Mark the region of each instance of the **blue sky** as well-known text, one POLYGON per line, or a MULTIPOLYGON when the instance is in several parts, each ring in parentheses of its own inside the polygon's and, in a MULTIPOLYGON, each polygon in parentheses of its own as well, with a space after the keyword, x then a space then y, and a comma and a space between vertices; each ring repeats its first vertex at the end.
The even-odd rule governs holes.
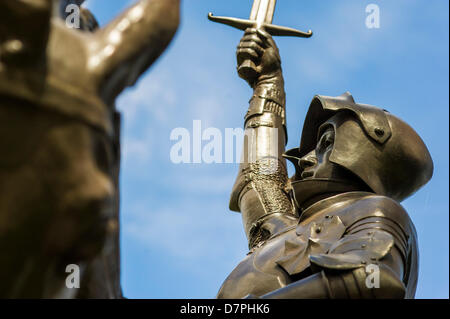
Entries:
MULTIPOLYGON (((221 284, 228 274, 246 254, 247 242, 242 228, 240 214, 228 211, 228 199, 237 171, 237 164, 173 164, 168 156, 175 141, 170 141, 170 133, 174 128, 183 127, 192 131, 193 120, 202 120, 203 129, 214 127, 221 129, 242 127, 248 101, 252 92, 245 82, 239 79, 235 71, 235 49, 243 32, 207 21, 206 13, 247 18, 251 7, 251 0, 184 0, 182 6, 182 23, 173 43, 161 58, 139 82, 120 96, 117 103, 123 114, 121 190, 121 215, 122 287, 127 298, 214 298, 221 284)), ((402 203, 409 213, 417 229, 420 249, 420 269, 416 298, 449 298, 449 266, 449 129, 448 0, 399 0, 395 1, 329 0, 315 1, 279 0, 273 23, 314 31, 312 39, 277 38, 286 83, 287 101, 288 148, 297 146, 307 107, 315 94, 336 96, 350 90, 357 102, 383 107, 407 122, 419 133, 429 148, 435 164, 434 177, 424 188, 402 203), (365 7, 371 3, 380 5, 380 29, 367 29, 365 7)), ((87 0, 88 4, 103 26, 133 1, 121 0, 87 0)))

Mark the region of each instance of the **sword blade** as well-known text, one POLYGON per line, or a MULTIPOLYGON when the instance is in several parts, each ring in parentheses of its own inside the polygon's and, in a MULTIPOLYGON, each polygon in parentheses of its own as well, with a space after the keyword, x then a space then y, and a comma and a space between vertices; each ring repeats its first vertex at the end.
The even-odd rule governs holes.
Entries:
POLYGON ((255 21, 257 17, 258 12, 261 0, 254 0, 252 8, 249 19, 255 21))
POLYGON ((273 18, 276 4, 276 0, 254 0, 250 16, 250 20, 255 21, 256 21, 256 26, 257 28, 261 28, 265 23, 268 24, 272 23, 273 18))
POLYGON ((274 15, 276 4, 276 0, 270 0, 269 3, 267 12, 266 17, 266 23, 272 23, 274 15))

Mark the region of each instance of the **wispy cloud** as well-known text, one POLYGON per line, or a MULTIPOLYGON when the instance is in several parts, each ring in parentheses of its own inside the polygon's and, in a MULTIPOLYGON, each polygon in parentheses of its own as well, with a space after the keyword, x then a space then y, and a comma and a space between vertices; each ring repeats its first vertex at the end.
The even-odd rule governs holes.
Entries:
POLYGON ((119 97, 117 103, 118 107, 125 115, 125 119, 128 125, 134 125, 137 119, 149 118, 162 124, 168 124, 171 115, 174 111, 178 96, 174 89, 173 78, 166 72, 159 70, 157 72, 151 73, 147 73, 135 86, 130 88, 119 97))
POLYGON ((241 250, 232 255, 219 248, 225 239, 234 241, 236 244, 242 237, 242 230, 236 227, 236 218, 221 219, 220 225, 216 223, 220 215, 228 213, 224 208, 206 200, 202 203, 193 205, 189 200, 178 199, 177 202, 169 202, 161 208, 152 209, 148 203, 135 204, 133 208, 128 211, 127 222, 123 229, 124 233, 140 243, 139 245, 155 247, 182 260, 191 261, 197 259, 236 258, 246 249, 244 244, 241 250))

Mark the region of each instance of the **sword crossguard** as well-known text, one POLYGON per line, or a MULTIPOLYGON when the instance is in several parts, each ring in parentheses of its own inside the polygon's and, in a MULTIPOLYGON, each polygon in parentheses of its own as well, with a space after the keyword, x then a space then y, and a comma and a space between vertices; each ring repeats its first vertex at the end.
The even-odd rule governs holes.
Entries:
MULTIPOLYGON (((264 23, 258 26, 257 21, 253 20, 228 17, 215 16, 210 12, 208 15, 208 19, 214 22, 224 24, 235 28, 244 31, 248 28, 260 28, 268 33, 273 36, 291 36, 295 37, 308 38, 312 36, 313 32, 310 30, 306 32, 287 27, 278 26, 270 23, 264 23)), ((249 59, 241 64, 238 69, 238 73, 241 77, 246 78, 255 78, 257 75, 257 71, 255 63, 249 59)))
MULTIPOLYGON (((273 24, 263 23, 262 28, 272 36, 291 36, 296 37, 307 38, 312 37, 313 33, 310 29, 306 32, 287 27, 278 26, 273 24)), ((214 16, 212 13, 208 13, 208 19, 211 21, 223 24, 228 25, 237 29, 244 31, 248 28, 253 28, 257 27, 257 22, 252 20, 229 17, 214 16)))

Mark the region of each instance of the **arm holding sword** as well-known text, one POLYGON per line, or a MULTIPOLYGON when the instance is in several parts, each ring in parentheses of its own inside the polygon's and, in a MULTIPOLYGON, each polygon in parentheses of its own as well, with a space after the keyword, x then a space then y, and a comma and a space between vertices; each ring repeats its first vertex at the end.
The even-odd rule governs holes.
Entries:
POLYGON ((245 119, 245 130, 247 139, 244 143, 243 160, 240 166, 239 173, 231 195, 230 209, 241 212, 250 249, 257 246, 279 229, 296 223, 295 213, 287 187, 288 179, 285 160, 282 156, 287 139, 285 124, 285 102, 284 81, 281 68, 281 61, 277 46, 270 35, 262 29, 248 28, 237 49, 237 55, 238 69, 249 60, 253 63, 255 72, 249 73, 239 72, 240 76, 253 88, 253 93, 245 119), (270 229, 260 227, 263 223, 270 224, 270 219, 276 220, 276 224, 270 229))
POLYGON ((285 159, 283 157, 287 140, 285 116, 285 102, 284 81, 281 68, 281 61, 278 48, 270 35, 306 38, 312 37, 312 31, 304 32, 291 28, 272 24, 276 4, 276 0, 254 0, 249 19, 243 19, 215 16, 210 12, 207 17, 212 21, 246 31, 237 49, 238 73, 254 90, 245 119, 245 135, 243 156, 236 181, 232 191, 230 202, 230 209, 242 213, 243 222, 250 248, 257 247, 273 234, 296 223, 296 215, 289 186, 285 159))

